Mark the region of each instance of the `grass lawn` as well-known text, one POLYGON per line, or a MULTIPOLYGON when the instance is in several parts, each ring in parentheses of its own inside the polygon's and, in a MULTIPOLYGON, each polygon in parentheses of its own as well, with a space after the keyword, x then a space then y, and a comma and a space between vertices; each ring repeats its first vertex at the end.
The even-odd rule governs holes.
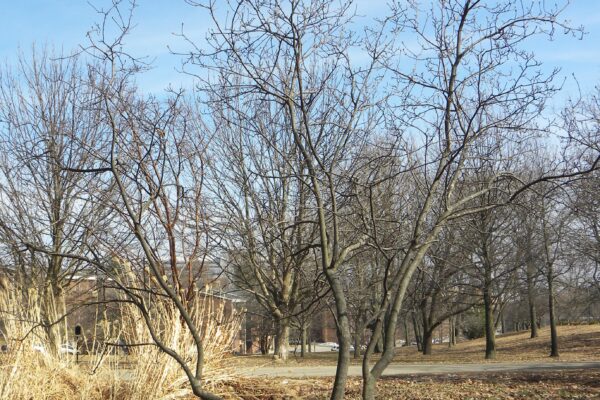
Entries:
MULTIPOLYGON (((496 341, 497 349, 496 361, 511 362, 544 361, 553 361, 549 356, 550 328, 541 328, 539 332, 539 337, 534 339, 529 338, 529 331, 516 332, 498 336, 496 341)), ((473 340, 460 342, 450 349, 447 344, 434 345, 432 354, 428 356, 423 355, 417 351, 415 346, 399 348, 393 362, 408 363, 457 363, 484 362, 485 338, 473 340)), ((560 361, 589 361, 600 360, 600 325, 584 325, 558 326, 560 361)), ((271 356, 246 356, 233 358, 232 362, 240 367, 248 367, 264 365, 289 365, 295 363, 306 366, 315 365, 335 365, 337 358, 337 352, 308 353, 306 358, 299 357, 299 350, 296 356, 292 353, 287 363, 273 360, 271 356)), ((351 360, 354 364, 361 364, 361 358, 351 360)))

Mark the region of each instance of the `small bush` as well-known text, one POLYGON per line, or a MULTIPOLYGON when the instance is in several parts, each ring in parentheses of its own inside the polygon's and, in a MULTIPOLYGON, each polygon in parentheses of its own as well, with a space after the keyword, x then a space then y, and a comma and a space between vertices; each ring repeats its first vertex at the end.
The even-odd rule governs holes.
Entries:
POLYGON ((470 340, 480 338, 485 336, 485 323, 483 313, 481 310, 477 309, 465 314, 462 326, 462 333, 464 337, 470 340))

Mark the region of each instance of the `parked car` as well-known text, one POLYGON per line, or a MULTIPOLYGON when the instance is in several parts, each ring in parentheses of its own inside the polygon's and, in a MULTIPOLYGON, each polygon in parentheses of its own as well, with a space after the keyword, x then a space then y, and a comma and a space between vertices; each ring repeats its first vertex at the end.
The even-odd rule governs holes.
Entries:
MULTIPOLYGON (((339 345, 337 344, 335 345, 331 348, 331 351, 339 351, 339 345)), ((349 351, 354 351, 354 349, 355 349, 353 345, 351 345, 349 351)), ((366 350, 366 347, 365 348, 366 350)))
MULTIPOLYGON (((79 351, 72 345, 68 343, 63 343, 59 348, 59 353, 62 354, 69 354, 74 355, 79 353, 79 351)), ((42 354, 47 354, 47 350, 45 348, 42 344, 34 344, 32 347, 33 350, 42 354)))
POLYGON ((127 344, 123 339, 119 339, 118 341, 118 345, 123 354, 127 356, 130 354, 130 350, 127 344))
POLYGON ((65 343, 60 346, 59 351, 62 354, 69 354, 74 355, 79 353, 79 352, 75 347, 68 343, 65 343))
POLYGON ((33 343, 32 348, 35 352, 38 352, 42 354, 46 354, 47 352, 45 348, 42 344, 34 344, 33 343))

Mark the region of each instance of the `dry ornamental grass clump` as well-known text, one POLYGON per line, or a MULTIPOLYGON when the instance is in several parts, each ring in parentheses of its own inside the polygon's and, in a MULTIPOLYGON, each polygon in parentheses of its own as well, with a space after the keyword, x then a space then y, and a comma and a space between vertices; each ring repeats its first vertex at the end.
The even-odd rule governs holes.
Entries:
MULTIPOLYGON (((230 378, 233 374, 232 368, 223 366, 223 358, 230 353, 232 343, 239 331, 240 318, 226 309, 224 303, 215 301, 213 297, 199 295, 190 305, 191 314, 194 320, 194 324, 202 335, 204 356, 204 364, 203 383, 206 388, 214 388, 221 382, 230 378)), ((175 360, 154 346, 139 346, 134 349, 135 362, 132 369, 128 371, 129 384, 133 399, 164 398, 176 398, 191 395, 187 378, 175 360)), ((193 339, 180 320, 178 314, 170 302, 163 300, 159 300, 153 303, 152 318, 161 340, 183 357, 186 362, 191 365, 195 364, 197 356, 193 339)), ((124 313, 127 319, 123 323, 132 329, 124 334, 128 343, 152 343, 152 339, 141 318, 134 306, 128 305, 129 310, 124 313)))
MULTIPOLYGON (((102 329, 109 334, 104 343, 93 343, 90 347, 93 351, 77 364, 75 355, 59 353, 54 355, 44 349, 50 349, 40 322, 40 298, 33 289, 25 292, 12 288, 0 291, 0 316, 2 341, 6 348, 0 355, 0 398, 18 400, 45 399, 52 400, 91 399, 171 399, 192 397, 188 382, 183 372, 174 360, 154 346, 149 332, 137 308, 129 303, 121 303, 119 330, 106 325, 102 329), (123 357, 113 355, 106 343, 116 343, 123 337, 129 345, 130 355, 126 356, 127 363, 122 362, 123 357)), ((239 317, 209 296, 198 296, 190 305, 191 314, 204 342, 204 386, 212 389, 232 376, 231 370, 222 366, 222 360, 231 350, 231 345, 239 329, 239 317)), ((153 324, 161 340, 191 363, 197 357, 193 340, 180 321, 178 314, 167 299, 154 299, 150 308, 153 324)))

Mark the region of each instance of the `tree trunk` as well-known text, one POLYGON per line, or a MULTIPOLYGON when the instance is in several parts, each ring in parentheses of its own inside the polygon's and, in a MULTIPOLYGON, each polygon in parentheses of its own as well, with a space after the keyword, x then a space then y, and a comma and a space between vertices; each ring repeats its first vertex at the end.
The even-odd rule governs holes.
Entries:
POLYGON ((548 265, 548 273, 547 277, 549 294, 548 295, 549 312, 551 335, 551 350, 550 357, 559 357, 558 342, 557 328, 556 324, 555 311, 554 292, 553 287, 553 268, 551 262, 548 265))
POLYGON ((275 335, 273 339, 273 345, 274 347, 273 356, 276 357, 280 351, 279 344, 280 346, 279 335, 279 329, 277 329, 277 333, 275 335))
POLYGON ((530 321, 531 329, 531 333, 530 338, 534 338, 538 337, 537 316, 536 314, 535 303, 534 273, 535 269, 532 262, 528 262, 527 265, 526 277, 527 281, 527 289, 529 312, 530 321))
POLYGON ((354 347, 353 358, 356 359, 360 356, 360 335, 357 328, 357 332, 355 332, 354 337, 354 347))
POLYGON ((260 350, 262 355, 264 355, 268 354, 268 341, 269 343, 268 335, 264 334, 263 333, 260 337, 260 350))
POLYGON ((423 334, 423 341, 422 345, 423 351, 422 350, 423 355, 431 355, 432 353, 432 340, 433 332, 429 329, 424 329, 423 334))
POLYGON ((56 281, 47 283, 42 296, 40 296, 42 301, 41 308, 43 325, 47 340, 48 352, 54 356, 58 355, 60 345, 64 339, 66 327, 66 317, 64 323, 59 323, 60 318, 66 314, 66 310, 63 308, 64 303, 62 294, 62 290, 59 286, 56 281))
POLYGON ((383 329, 382 331, 378 338, 377 337, 377 342, 375 348, 375 353, 378 354, 382 353, 384 350, 384 334, 383 329))
POLYGON ((417 349, 420 353, 423 350, 421 337, 419 325, 417 322, 416 316, 413 313, 413 328, 415 337, 415 341, 417 345, 417 349))
POLYGON ((464 315, 460 314, 453 318, 453 345, 457 345, 457 340, 459 329, 462 323, 463 316, 464 315))
POLYGON ((496 355, 495 336, 495 332, 492 300, 490 290, 491 292, 491 284, 488 280, 484 286, 484 291, 483 295, 484 299, 485 323, 486 346, 485 353, 485 359, 494 359, 496 355))
POLYGON ((377 379, 370 379, 368 380, 363 382, 363 391, 362 398, 365 399, 375 399, 375 392, 377 379))
POLYGON ((433 328, 431 326, 428 319, 427 320, 426 312, 423 311, 422 316, 422 355, 431 355, 432 349, 433 328))
POLYGON ((284 361, 288 359, 289 330, 289 320, 283 319, 278 322, 278 327, 275 345, 275 349, 274 356, 279 359, 284 361))
POLYGON ((455 346, 457 345, 457 336, 458 329, 455 322, 453 323, 452 332, 453 332, 452 339, 452 345, 455 346))
POLYGON ((336 330, 339 346, 338 358, 335 377, 330 400, 343 400, 345 396, 345 388, 347 380, 348 370, 350 363, 350 354, 349 354, 351 338, 350 325, 348 315, 347 304, 343 288, 334 272, 326 270, 325 272, 335 300, 336 314, 336 330))
POLYGON ((303 325, 301 331, 301 357, 304 358, 306 353, 307 339, 307 326, 305 325, 303 325))
POLYGON ((454 331, 454 317, 450 317, 448 321, 449 330, 448 331, 449 334, 448 339, 448 347, 450 348, 455 344, 454 341, 455 341, 454 336, 455 332, 454 331))

